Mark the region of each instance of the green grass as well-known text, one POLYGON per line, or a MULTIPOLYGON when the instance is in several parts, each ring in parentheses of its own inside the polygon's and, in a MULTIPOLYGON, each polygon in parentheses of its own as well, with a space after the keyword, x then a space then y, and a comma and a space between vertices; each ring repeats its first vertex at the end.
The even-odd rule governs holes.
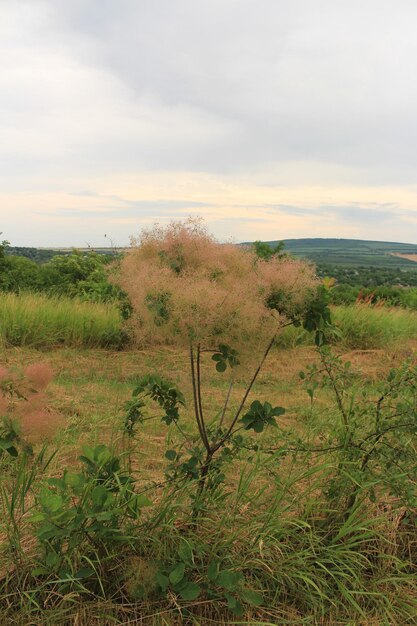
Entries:
POLYGON ((125 336, 121 326, 121 318, 117 309, 111 305, 91 303, 62 297, 48 297, 38 294, 1 294, 0 301, 0 334, 2 342, 7 346, 25 346, 43 349, 58 346, 94 348, 98 347, 107 348, 119 348, 123 345, 125 336))
MULTIPOLYGON (((317 263, 321 263, 351 266, 370 266, 382 268, 402 268, 417 272, 417 265, 412 261, 394 255, 391 253, 412 254, 417 251, 417 245, 393 242, 382 242, 365 240, 343 239, 318 238, 314 239, 301 239, 285 240, 285 249, 293 255, 309 259, 317 263)), ((277 242, 268 242, 272 244, 277 242)))
POLYGON ((340 340, 343 346, 353 349, 380 349, 392 344, 417 337, 417 313, 398 308, 371 307, 364 305, 353 305, 355 306, 334 307, 334 322, 340 328, 341 334, 340 340))
MULTIPOLYGON (((370 349, 381 349, 406 340, 417 338, 417 312, 399 308, 377 307, 362 305, 332 307, 332 319, 339 332, 332 337, 332 343, 339 344, 342 348, 363 350, 370 349)), ((277 345, 282 348, 293 348, 299 345, 313 345, 313 336, 300 328, 288 327, 280 335, 277 340, 277 345)))

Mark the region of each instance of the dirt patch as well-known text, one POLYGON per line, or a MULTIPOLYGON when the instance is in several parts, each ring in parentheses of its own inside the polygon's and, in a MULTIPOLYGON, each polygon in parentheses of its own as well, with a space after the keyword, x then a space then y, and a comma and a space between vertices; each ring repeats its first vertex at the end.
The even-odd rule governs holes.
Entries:
POLYGON ((392 256, 403 258, 414 262, 417 262, 417 254, 409 254, 395 253, 391 253, 391 257, 392 256))

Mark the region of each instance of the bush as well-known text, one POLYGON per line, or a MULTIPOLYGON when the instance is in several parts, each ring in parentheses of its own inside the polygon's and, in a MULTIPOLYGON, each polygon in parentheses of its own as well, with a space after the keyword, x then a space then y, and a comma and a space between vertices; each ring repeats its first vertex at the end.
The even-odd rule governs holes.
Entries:
POLYGON ((134 311, 131 322, 138 345, 202 343, 207 348, 223 343, 247 352, 253 358, 253 350, 263 346, 281 321, 302 314, 308 302, 314 295, 317 284, 312 267, 306 263, 285 257, 273 256, 268 259, 259 258, 254 250, 216 242, 196 220, 174 223, 166 228, 157 227, 143 233, 139 239, 132 241, 133 247, 120 262, 120 285, 129 297, 134 311))

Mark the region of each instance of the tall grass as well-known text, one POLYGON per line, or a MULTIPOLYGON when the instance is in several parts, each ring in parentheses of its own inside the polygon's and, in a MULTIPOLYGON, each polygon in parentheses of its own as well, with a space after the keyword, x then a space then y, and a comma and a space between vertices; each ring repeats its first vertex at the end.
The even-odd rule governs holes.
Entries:
POLYGON ((56 346, 95 348, 99 347, 110 348, 122 348, 125 338, 121 323, 121 317, 117 309, 113 305, 92 303, 61 297, 49 297, 38 294, 0 294, 0 339, 4 346, 26 346, 36 348, 48 348, 56 346))
MULTIPOLYGON (((358 304, 354 305, 332 307, 332 320, 339 332, 333 336, 332 342, 340 344, 344 348, 365 350, 383 348, 403 340, 417 338, 417 313, 400 308, 373 307, 371 306, 358 304)), ((312 335, 299 328, 287 327, 277 339, 277 346, 284 348, 292 348, 298 345, 310 345, 314 342, 312 335)))
POLYGON ((333 311, 334 322, 340 329, 341 333, 340 342, 348 348, 357 349, 364 349, 383 348, 393 343, 403 340, 417 337, 417 314, 400 308, 371 307, 366 305, 356 305, 344 307, 335 307, 333 311))
MULTIPOLYGON (((399 523, 398 514, 391 517, 375 509, 360 506, 346 517, 332 518, 319 494, 322 489, 324 465, 305 470, 301 467, 291 479, 271 481, 269 489, 259 480, 266 465, 258 459, 243 465, 234 491, 210 496, 209 513, 192 524, 188 516, 189 488, 173 492, 169 489, 159 497, 154 512, 133 531, 129 546, 110 548, 95 575, 98 585, 87 579, 72 579, 73 593, 57 573, 35 579, 31 573, 36 563, 36 554, 25 543, 24 532, 30 505, 25 499, 29 489, 39 489, 41 474, 49 460, 45 458, 29 467, 23 461, 17 469, 17 477, 2 495, 2 525, 6 526, 9 567, 0 574, 0 610, 6 622, 50 626, 108 624, 152 624, 160 626, 239 624, 270 626, 274 624, 331 626, 337 624, 412 624, 416 613, 416 581, 411 561, 412 536, 399 523), (179 562, 183 545, 187 546, 186 575, 200 584, 204 581, 210 592, 204 591, 199 599, 184 602, 178 595, 162 597, 155 593, 154 571, 163 564, 169 567, 179 562), (236 595, 208 578, 208 566, 214 562, 218 563, 219 571, 241 572, 246 586, 262 595, 262 604, 254 607, 245 603, 243 616, 232 615, 228 607, 228 598, 236 595)), ((83 559, 82 548, 73 547, 66 557, 83 559)))

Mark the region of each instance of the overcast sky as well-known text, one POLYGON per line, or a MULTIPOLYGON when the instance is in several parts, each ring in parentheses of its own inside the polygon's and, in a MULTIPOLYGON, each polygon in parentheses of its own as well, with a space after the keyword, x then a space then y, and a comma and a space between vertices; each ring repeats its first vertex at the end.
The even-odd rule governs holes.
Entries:
POLYGON ((0 0, 0 231, 15 245, 51 246, 124 245, 144 227, 192 215, 204 216, 210 230, 222 240, 277 239, 300 237, 348 237, 417 243, 417 1, 409 0, 0 0))

